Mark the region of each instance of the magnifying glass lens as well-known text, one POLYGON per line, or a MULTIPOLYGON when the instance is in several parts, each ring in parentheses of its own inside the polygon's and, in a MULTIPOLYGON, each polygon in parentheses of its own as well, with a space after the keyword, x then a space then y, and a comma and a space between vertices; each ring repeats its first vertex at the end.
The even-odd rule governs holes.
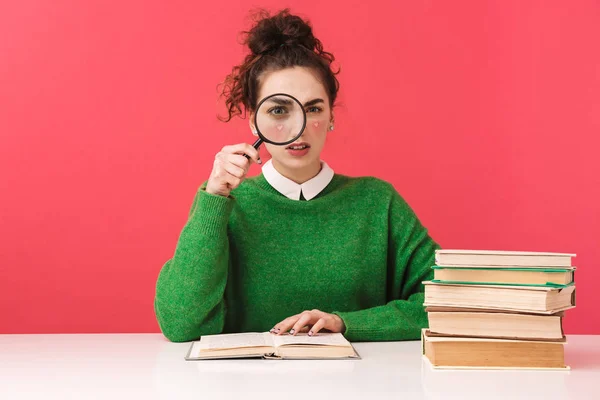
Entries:
POLYGON ((268 98, 264 100, 257 110, 256 115, 256 126, 258 130, 266 139, 274 144, 284 144, 289 142, 300 136, 305 125, 305 116, 299 102, 291 96, 283 94, 279 94, 268 98))

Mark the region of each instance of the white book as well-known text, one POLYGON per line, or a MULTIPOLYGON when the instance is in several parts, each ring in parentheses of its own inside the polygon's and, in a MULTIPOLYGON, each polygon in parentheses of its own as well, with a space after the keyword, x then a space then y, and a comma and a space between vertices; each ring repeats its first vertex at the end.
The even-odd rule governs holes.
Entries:
POLYGON ((435 261, 437 265, 444 266, 492 266, 535 267, 572 267, 572 259, 577 254, 567 253, 535 252, 519 251, 474 250, 442 250, 435 251, 435 261))
POLYGON ((575 286, 573 285, 562 288, 527 286, 464 284, 450 284, 427 281, 423 282, 425 289, 424 307, 450 307, 515 311, 542 314, 551 314, 575 307, 575 286))
POLYGON ((540 315, 501 311, 493 312, 486 310, 473 311, 467 310, 463 311, 459 308, 428 307, 429 330, 432 336, 436 335, 442 336, 477 337, 513 339, 544 340, 559 340, 564 338, 564 333, 562 327, 563 312, 549 315, 540 315))

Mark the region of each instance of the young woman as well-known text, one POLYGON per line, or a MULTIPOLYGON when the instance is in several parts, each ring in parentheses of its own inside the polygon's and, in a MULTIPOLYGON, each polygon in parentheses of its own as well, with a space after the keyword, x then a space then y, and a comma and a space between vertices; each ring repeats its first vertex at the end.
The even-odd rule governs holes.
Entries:
POLYGON ((423 308, 423 281, 431 278, 435 250, 440 247, 433 241, 412 210, 390 183, 371 177, 350 177, 335 173, 320 157, 327 135, 335 131, 333 110, 339 85, 331 66, 334 56, 325 51, 307 22, 285 10, 273 16, 264 13, 246 36, 250 53, 225 81, 224 94, 228 108, 228 120, 244 111, 250 115, 250 130, 256 134, 252 116, 260 100, 274 93, 289 93, 302 103, 309 121, 301 137, 289 146, 265 145, 272 158, 262 166, 262 175, 245 179, 251 162, 262 164, 258 152, 248 143, 225 146, 216 156, 210 178, 198 190, 172 259, 165 263, 159 275, 156 288, 155 311, 162 332, 171 341, 190 341, 207 334, 269 330, 274 334, 307 332, 312 336, 320 331, 341 332, 350 340, 361 341, 417 339, 428 321, 423 308))

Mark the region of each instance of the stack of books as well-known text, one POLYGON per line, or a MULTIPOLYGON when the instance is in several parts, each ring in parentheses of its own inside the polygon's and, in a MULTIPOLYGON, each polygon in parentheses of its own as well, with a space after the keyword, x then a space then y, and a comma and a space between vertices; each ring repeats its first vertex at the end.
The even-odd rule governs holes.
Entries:
POLYGON ((575 307, 575 285, 572 261, 575 254, 501 251, 437 250, 434 271, 434 280, 425 283, 425 305, 430 325, 422 334, 423 354, 434 368, 532 368, 567 369, 564 359, 564 346, 566 342, 562 326, 564 311, 575 307))

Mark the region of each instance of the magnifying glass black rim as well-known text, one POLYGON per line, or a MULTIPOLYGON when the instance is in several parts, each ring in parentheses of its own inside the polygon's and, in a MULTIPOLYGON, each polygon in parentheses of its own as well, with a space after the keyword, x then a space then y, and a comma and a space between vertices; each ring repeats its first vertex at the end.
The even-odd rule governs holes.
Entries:
POLYGON ((275 93, 264 98, 259 102, 254 115, 254 125, 258 135, 264 142, 276 145, 283 145, 290 144, 300 137, 305 129, 307 121, 306 113, 302 105, 299 100, 292 96, 288 94, 284 93, 275 93), (257 122, 258 111, 263 103, 267 100, 276 96, 285 96, 290 98, 297 103, 302 111, 303 115, 303 124, 301 129, 299 133, 292 139, 288 141, 284 142, 274 142, 265 137, 260 131, 257 122))

